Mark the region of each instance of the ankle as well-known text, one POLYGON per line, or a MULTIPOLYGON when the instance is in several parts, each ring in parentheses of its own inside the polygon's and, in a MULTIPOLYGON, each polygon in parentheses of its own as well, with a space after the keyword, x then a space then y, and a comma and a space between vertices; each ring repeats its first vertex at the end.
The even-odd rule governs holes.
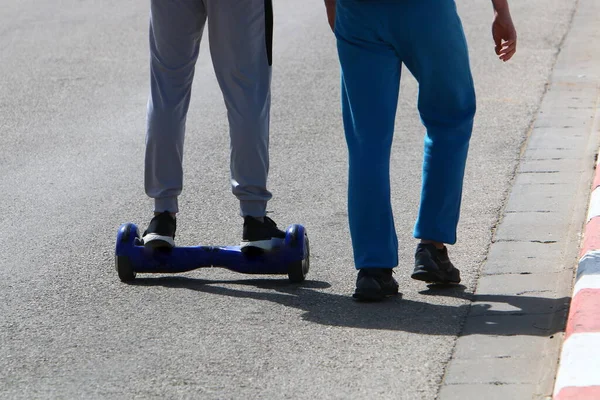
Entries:
MULTIPOLYGON (((169 211, 169 215, 174 219, 176 219, 176 213, 170 212, 169 211)), ((155 216, 157 216, 163 213, 164 212, 156 212, 155 210, 154 215, 155 216)))
POLYGON ((420 243, 423 244, 432 244, 439 250, 441 250, 445 248, 445 244, 444 243, 430 240, 427 240, 421 239, 420 243))

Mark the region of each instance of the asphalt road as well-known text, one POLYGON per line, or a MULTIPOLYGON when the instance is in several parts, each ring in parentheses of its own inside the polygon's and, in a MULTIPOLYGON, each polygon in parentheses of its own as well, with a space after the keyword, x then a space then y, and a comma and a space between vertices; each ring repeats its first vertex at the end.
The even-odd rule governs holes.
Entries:
MULTIPOLYGON (((404 72, 392 166, 394 212, 400 241, 400 264, 396 274, 403 297, 380 304, 357 304, 350 299, 355 277, 347 226, 345 201, 346 157, 339 106, 339 74, 334 42, 320 0, 278 0, 275 5, 275 27, 270 188, 275 195, 269 206, 278 224, 303 223, 310 234, 312 255, 310 279, 301 286, 290 285, 285 278, 243 276, 221 269, 201 270, 176 276, 139 276, 134 285, 121 284, 114 270, 114 242, 118 225, 129 220, 145 227, 151 215, 151 203, 142 191, 145 109, 148 90, 147 2, 69 0, 57 1, 7 0, 0 7, 0 369, 0 398, 262 398, 274 399, 355 398, 434 399, 468 308, 467 294, 473 291, 522 148, 577 0, 532 0, 511 5, 521 40, 516 58, 506 65, 496 59, 490 33, 492 10, 489 2, 458 1, 471 51, 471 60, 478 96, 478 111, 467 172, 458 244, 451 248, 451 255, 462 272, 464 287, 439 293, 409 279, 415 242, 411 234, 417 210, 423 131, 416 112, 416 83, 408 72, 404 72)), ((205 40, 198 63, 185 147, 185 183, 177 236, 179 245, 236 244, 241 236, 241 223, 228 181, 228 137, 224 105, 215 80, 205 40)))

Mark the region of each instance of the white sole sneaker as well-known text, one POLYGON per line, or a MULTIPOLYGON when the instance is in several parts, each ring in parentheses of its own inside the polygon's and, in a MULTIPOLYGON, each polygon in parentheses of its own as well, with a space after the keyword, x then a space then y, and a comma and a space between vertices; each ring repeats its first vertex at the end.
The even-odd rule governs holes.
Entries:
POLYGON ((157 248, 160 247, 171 247, 169 248, 175 247, 175 243, 173 237, 158 235, 159 234, 147 233, 142 239, 145 247, 157 248))

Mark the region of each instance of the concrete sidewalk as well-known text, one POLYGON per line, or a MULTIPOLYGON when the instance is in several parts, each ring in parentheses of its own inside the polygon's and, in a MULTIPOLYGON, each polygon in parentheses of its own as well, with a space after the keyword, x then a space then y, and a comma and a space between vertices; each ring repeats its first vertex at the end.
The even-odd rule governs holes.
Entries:
MULTIPOLYGON (((483 392, 487 400, 502 399, 551 399, 553 391, 558 399, 599 399, 600 395, 587 397, 576 387, 600 385, 600 335, 577 340, 574 335, 565 340, 564 329, 573 289, 574 272, 580 253, 582 227, 585 222, 599 141, 600 61, 600 2, 593 0, 580 0, 568 33, 561 48, 549 85, 523 151, 510 196, 494 236, 486 262, 482 269, 470 312, 456 346, 438 397, 441 400, 481 398, 483 392), (563 342, 564 348, 555 388, 555 379, 563 342)), ((586 333, 594 329, 589 323, 595 320, 595 332, 600 332, 600 311, 585 309, 600 304, 600 290, 595 290, 592 301, 574 302, 570 315, 571 331, 577 330, 573 314, 588 312, 586 333)), ((600 257, 594 256, 596 267, 586 269, 599 275, 600 257)), ((586 230, 586 235, 600 236, 600 224, 597 232, 586 230)), ((598 280, 590 285, 600 288, 598 280)), ((588 394, 596 389, 587 387, 588 394)))

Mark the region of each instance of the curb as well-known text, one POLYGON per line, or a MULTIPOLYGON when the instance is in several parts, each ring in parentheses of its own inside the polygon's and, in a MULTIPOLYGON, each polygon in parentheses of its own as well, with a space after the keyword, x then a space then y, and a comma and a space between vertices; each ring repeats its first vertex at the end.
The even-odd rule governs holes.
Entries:
POLYGON ((600 399, 600 163, 597 163, 584 233, 584 238, 579 261, 561 356, 554 391, 554 400, 589 400, 600 399))

